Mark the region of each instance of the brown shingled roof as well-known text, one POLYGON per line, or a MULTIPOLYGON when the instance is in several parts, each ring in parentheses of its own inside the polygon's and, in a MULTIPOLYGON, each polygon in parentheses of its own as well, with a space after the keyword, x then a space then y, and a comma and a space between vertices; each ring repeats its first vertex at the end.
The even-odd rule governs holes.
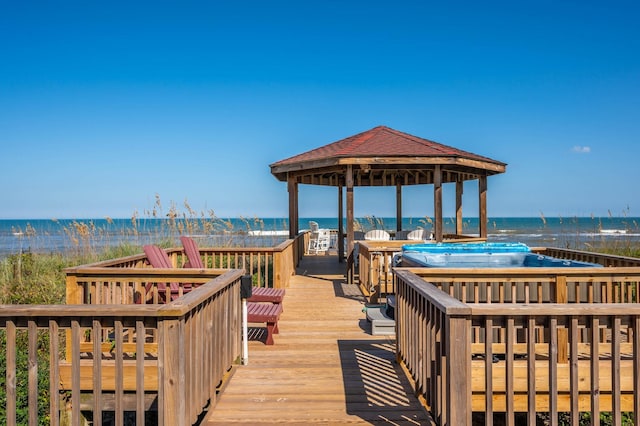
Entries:
POLYGON ((384 186, 395 185, 401 181, 403 185, 432 184, 439 175, 442 182, 459 182, 505 172, 506 164, 492 159, 461 150, 383 126, 379 126, 367 131, 277 162, 270 165, 271 173, 278 179, 282 181, 293 179, 298 183, 335 186, 345 185, 347 174, 347 168, 351 167, 356 186, 384 186))
POLYGON ((499 164, 505 164, 498 161, 415 136, 383 126, 378 126, 369 130, 289 158, 281 160, 271 165, 271 167, 297 163, 338 158, 389 157, 458 157, 499 164))

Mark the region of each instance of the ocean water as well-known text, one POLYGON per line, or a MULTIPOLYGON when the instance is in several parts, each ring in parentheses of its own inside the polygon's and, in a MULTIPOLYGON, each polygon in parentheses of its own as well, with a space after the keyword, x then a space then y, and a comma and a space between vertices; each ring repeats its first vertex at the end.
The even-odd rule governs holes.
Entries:
MULTIPOLYGON (((288 230, 288 218, 176 219, 153 219, 42 219, 0 220, 0 257, 25 251, 46 252, 81 250, 125 243, 140 245, 168 240, 174 241, 177 246, 179 235, 186 234, 201 238, 201 245, 220 246, 270 246, 278 244, 286 238, 280 231, 288 230)), ((640 244, 640 218, 619 217, 523 218, 495 217, 488 220, 488 240, 500 242, 521 242, 532 246, 586 249, 603 245, 631 245, 640 244)), ((396 230, 396 218, 366 217, 357 219, 356 228, 396 230)), ((338 218, 300 218, 299 229, 308 229, 310 219, 318 222, 321 228, 338 229, 338 218)), ((433 227, 429 218, 403 218, 402 229, 424 228, 430 231, 433 227)), ((478 235, 478 218, 468 218, 463 221, 463 233, 470 235, 478 235)), ((444 233, 453 233, 455 229, 455 218, 444 218, 444 233)))

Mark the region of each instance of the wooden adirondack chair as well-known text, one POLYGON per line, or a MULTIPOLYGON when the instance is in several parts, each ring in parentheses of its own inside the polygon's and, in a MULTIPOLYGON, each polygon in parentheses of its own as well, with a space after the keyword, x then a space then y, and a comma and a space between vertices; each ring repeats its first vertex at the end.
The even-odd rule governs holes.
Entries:
MULTIPOLYGON (((281 304, 285 294, 285 289, 258 287, 254 286, 252 289, 252 297, 246 300, 249 302, 270 302, 276 304, 281 304)), ((188 260, 183 267, 198 268, 205 268, 205 266, 200 255, 199 249, 195 241, 191 238, 187 236, 181 236, 180 238, 183 248, 188 260)))
MULTIPOLYGON (((252 287, 252 296, 247 299, 248 322, 262 323, 266 323, 266 339, 265 344, 270 345, 274 344, 273 334, 278 334, 278 321, 282 310, 282 303, 285 293, 285 289, 279 289, 259 287, 252 287)), ((180 239, 185 253, 188 259, 184 266, 186 268, 204 268, 205 266, 200 255, 200 251, 195 241, 191 238, 187 236, 181 236, 180 239)))
MULTIPOLYGON (((167 253, 161 248, 155 245, 145 245, 143 248, 149 264, 155 268, 167 268, 172 269, 174 267, 167 253)), ((180 296, 180 284, 174 282, 169 283, 170 293, 170 300, 172 301, 180 296)), ((159 296, 162 300, 163 303, 166 303, 166 283, 157 283, 159 296)), ((192 288, 192 284, 182 284, 182 294, 189 292, 192 288)), ((145 286, 146 292, 150 291, 153 283, 149 283, 145 286)))
POLYGON ((200 255, 199 249, 196 243, 192 238, 185 236, 181 236, 180 238, 183 248, 188 260, 184 265, 185 268, 205 268, 205 266, 200 255))

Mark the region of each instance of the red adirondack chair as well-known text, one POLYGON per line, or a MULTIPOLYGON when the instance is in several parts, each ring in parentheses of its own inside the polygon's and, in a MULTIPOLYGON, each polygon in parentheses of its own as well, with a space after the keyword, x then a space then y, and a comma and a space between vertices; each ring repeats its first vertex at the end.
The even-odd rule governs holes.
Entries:
POLYGON ((199 248, 193 239, 189 237, 185 236, 181 236, 180 238, 183 248, 188 260, 183 267, 188 268, 206 268, 200 256, 199 248))
MULTIPOLYGON (((277 304, 281 304, 285 294, 285 289, 282 289, 259 287, 254 286, 252 290, 252 297, 248 298, 248 302, 269 302, 277 304)), ((187 236, 181 236, 180 238, 183 248, 188 260, 183 267, 200 268, 205 268, 205 266, 200 255, 199 249, 195 241, 191 238, 187 236)))
MULTIPOLYGON (((143 248, 149 264, 155 268, 174 268, 174 267, 167 253, 161 248, 155 245, 145 245, 143 248)), ((169 283, 170 291, 170 300, 172 301, 180 296, 180 284, 176 282, 169 283)), ((163 303, 166 303, 166 283, 157 283, 159 296, 162 300, 163 303)), ((184 294, 192 290, 192 284, 182 284, 184 294)), ((145 288, 148 293, 150 291, 153 283, 148 283, 145 288)))

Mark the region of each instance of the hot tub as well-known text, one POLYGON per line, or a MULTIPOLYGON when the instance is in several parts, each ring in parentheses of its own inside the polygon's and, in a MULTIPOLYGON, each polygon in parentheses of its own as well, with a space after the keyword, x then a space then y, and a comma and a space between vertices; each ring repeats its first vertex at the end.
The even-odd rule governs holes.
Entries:
POLYGON ((601 267, 601 265, 592 263, 558 259, 540 254, 532 253, 530 248, 526 245, 521 243, 492 243, 438 243, 414 245, 406 245, 402 247, 401 266, 413 266, 447 268, 498 268, 521 267, 601 267))

